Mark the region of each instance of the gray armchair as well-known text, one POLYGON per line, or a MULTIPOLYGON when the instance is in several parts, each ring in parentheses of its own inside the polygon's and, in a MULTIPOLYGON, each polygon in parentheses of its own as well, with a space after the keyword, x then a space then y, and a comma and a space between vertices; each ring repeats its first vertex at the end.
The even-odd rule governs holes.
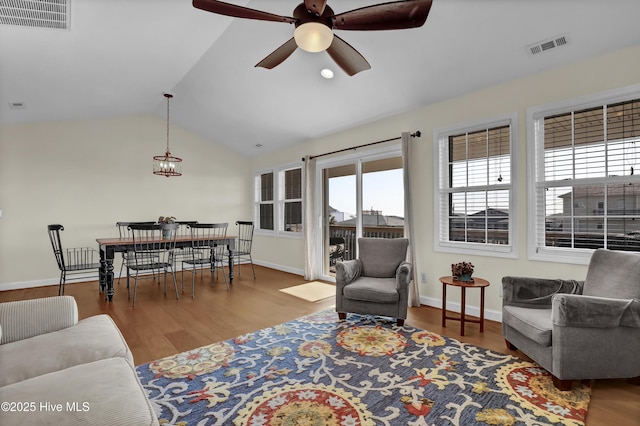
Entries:
POLYGON ((585 281, 558 280, 515 277, 504 277, 502 281, 503 289, 502 331, 508 348, 512 350, 518 349, 551 373, 555 386, 561 390, 571 390, 572 380, 611 378, 627 378, 632 383, 640 385, 640 285, 640 254, 626 252, 597 249, 592 256, 585 281))
POLYGON ((395 239, 373 238, 359 238, 358 242, 359 250, 359 259, 350 260, 336 263, 336 310, 341 320, 345 319, 347 313, 368 314, 395 317, 398 325, 403 325, 407 315, 409 283, 411 279, 411 264, 405 261, 407 253, 408 240, 404 238, 395 239))

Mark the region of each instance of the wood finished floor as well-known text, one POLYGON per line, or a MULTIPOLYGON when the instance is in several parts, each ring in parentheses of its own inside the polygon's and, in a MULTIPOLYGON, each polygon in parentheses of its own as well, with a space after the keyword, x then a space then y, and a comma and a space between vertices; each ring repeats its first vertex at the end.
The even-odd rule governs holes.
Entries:
MULTIPOLYGON (((313 303, 286 294, 277 290, 305 282, 303 277, 256 266, 257 280, 253 279, 249 268, 245 266, 227 292, 223 280, 216 280, 212 283, 210 275, 197 276, 195 298, 191 297, 191 276, 185 273, 185 293, 176 301, 172 282, 168 282, 167 295, 163 295, 162 284, 150 278, 139 281, 137 299, 135 309, 128 300, 125 280, 115 285, 116 291, 113 302, 106 302, 95 282, 70 284, 66 285, 66 294, 76 297, 80 319, 102 313, 109 314, 119 327, 132 351, 137 365, 166 356, 268 327, 334 306, 333 298, 313 303)), ((590 426, 640 426, 640 386, 634 386, 623 380, 597 380, 594 386, 586 424, 590 426)), ((485 321, 485 333, 479 333, 479 324, 467 324, 464 338, 460 336, 459 322, 449 321, 446 328, 441 327, 441 310, 425 306, 409 309, 407 324, 496 351, 521 356, 518 352, 508 351, 504 345, 499 322, 485 321)), ((57 295, 57 286, 20 290, 0 291, 0 302, 52 296, 57 295)), ((180 289, 180 272, 177 276, 180 289)))

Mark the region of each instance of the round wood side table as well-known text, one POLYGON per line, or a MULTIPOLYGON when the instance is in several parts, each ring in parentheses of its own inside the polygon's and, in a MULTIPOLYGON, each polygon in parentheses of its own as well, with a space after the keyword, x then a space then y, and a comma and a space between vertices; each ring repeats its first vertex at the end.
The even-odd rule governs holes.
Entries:
POLYGON ((442 327, 446 327, 446 320, 448 319, 460 321, 461 325, 460 335, 464 337, 464 332, 465 322, 480 323, 480 333, 484 332, 484 314, 485 288, 490 285, 489 281, 481 278, 474 277, 472 282, 455 280, 453 276, 444 276, 439 278, 439 280, 442 284, 443 291, 442 302, 443 300, 442 315, 442 327), (456 286, 461 288, 461 312, 459 317, 449 316, 447 315, 446 304, 446 289, 447 285, 456 286), (480 316, 479 320, 477 319, 466 317, 465 309, 466 301, 466 288, 479 288, 481 292, 480 299, 480 316))

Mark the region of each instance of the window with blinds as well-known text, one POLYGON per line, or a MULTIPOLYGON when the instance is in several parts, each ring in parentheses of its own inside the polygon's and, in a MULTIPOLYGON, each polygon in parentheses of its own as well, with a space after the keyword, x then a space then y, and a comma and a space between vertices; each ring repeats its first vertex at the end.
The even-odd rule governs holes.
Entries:
POLYGON ((299 164, 294 167, 285 166, 272 170, 257 173, 255 179, 255 214, 256 230, 262 234, 300 235, 302 231, 302 169, 299 164))
POLYGON ((281 230, 285 232, 302 232, 302 171, 300 167, 280 172, 281 190, 280 200, 283 207, 283 216, 284 222, 281 230))
POLYGON ((618 250, 640 251, 640 174, 640 127, 640 95, 634 99, 626 100, 614 99, 608 100, 597 99, 598 105, 548 113, 543 110, 532 113, 531 124, 534 130, 535 150, 532 167, 535 171, 535 182, 530 186, 534 193, 535 213, 533 258, 537 254, 552 256, 560 252, 571 253, 578 259, 585 260, 595 248, 618 250))
POLYGON ((274 172, 262 173, 258 178, 258 188, 259 188, 257 201, 258 213, 257 228, 264 230, 274 230, 274 172))
POLYGON ((513 127, 515 118, 511 116, 474 125, 468 128, 462 127, 438 132, 436 137, 439 143, 437 178, 437 233, 438 237, 437 248, 443 251, 477 251, 501 253, 512 253, 514 247, 512 230, 514 225, 513 198, 512 189, 513 127))

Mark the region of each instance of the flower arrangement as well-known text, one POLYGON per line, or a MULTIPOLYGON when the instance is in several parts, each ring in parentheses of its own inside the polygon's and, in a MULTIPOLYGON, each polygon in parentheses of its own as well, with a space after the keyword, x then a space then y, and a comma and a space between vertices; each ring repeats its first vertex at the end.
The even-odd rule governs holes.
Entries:
POLYGON ((172 224, 176 222, 176 218, 172 216, 160 216, 158 220, 158 223, 161 224, 172 224))
POLYGON ((474 266, 472 263, 463 261, 464 262, 459 262, 451 265, 452 276, 456 277, 460 277, 464 275, 471 276, 474 271, 474 266))

